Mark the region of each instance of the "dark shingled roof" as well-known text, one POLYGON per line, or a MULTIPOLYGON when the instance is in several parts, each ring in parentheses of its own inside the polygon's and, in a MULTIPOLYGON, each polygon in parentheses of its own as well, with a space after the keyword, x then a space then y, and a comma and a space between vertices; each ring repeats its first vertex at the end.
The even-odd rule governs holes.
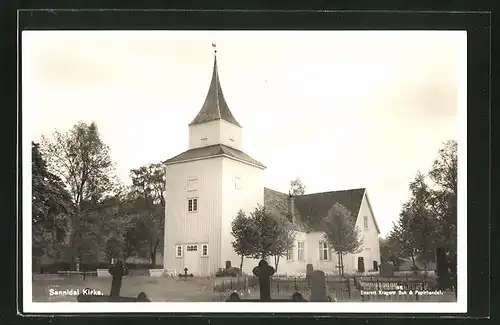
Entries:
POLYGON ((190 124, 190 125, 222 119, 239 127, 241 127, 232 114, 224 98, 219 78, 217 64, 217 60, 215 56, 212 78, 210 86, 204 103, 201 109, 198 114, 195 118, 190 124))
POLYGON ((244 161, 262 168, 266 168, 263 164, 241 151, 222 144, 218 144, 214 145, 191 149, 184 152, 165 161, 165 164, 171 164, 194 159, 211 158, 225 155, 231 157, 244 161))
MULTIPOLYGON (((318 193, 295 196, 294 202, 295 208, 295 229, 303 231, 321 231, 321 219, 327 216, 329 211, 335 203, 339 203, 346 207, 352 214, 352 223, 355 224, 365 191, 365 188, 318 193)), ((288 212, 288 194, 283 193, 266 188, 264 190, 264 205, 279 215, 287 216, 288 212)))
MULTIPOLYGON (((268 188, 264 188, 264 207, 276 215, 280 217, 288 219, 288 215, 289 195, 284 193, 279 192, 268 188)), ((307 231, 308 229, 300 217, 300 214, 295 207, 294 216, 294 221, 292 224, 292 229, 299 231, 307 231)))
POLYGON ((320 223, 321 219, 327 216, 330 209, 337 203, 341 204, 351 212, 352 216, 352 223, 355 224, 365 191, 365 188, 355 189, 318 193, 302 195, 296 197, 295 201, 295 205, 302 217, 313 230, 321 230, 321 226, 320 223))

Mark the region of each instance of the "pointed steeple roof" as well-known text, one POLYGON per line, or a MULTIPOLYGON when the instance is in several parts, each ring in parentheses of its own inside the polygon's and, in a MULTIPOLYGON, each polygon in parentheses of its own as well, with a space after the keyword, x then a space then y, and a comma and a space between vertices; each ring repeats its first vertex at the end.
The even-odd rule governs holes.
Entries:
POLYGON ((197 124, 210 121, 222 119, 239 127, 242 127, 236 120, 232 114, 224 98, 221 87, 219 77, 217 65, 217 56, 214 57, 214 62, 212 78, 208 92, 204 103, 201 109, 198 114, 195 118, 189 125, 197 124))

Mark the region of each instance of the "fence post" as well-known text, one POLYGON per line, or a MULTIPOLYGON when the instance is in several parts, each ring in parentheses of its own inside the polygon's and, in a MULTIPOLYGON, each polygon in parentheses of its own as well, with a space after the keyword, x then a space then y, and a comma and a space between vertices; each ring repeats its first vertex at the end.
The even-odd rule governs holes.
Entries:
POLYGON ((347 281, 348 295, 349 299, 351 299, 351 294, 350 281, 348 277, 346 280, 347 281))
POLYGON ((378 278, 377 279, 376 281, 377 285, 377 290, 380 290, 380 282, 378 278))
POLYGON ((297 278, 295 278, 294 281, 295 291, 298 291, 297 282, 297 278))

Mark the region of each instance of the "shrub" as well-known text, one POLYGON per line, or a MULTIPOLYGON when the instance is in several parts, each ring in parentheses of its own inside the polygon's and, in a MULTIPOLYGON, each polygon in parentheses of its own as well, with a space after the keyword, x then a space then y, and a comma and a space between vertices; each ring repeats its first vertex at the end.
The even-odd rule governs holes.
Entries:
POLYGON ((235 267, 233 267, 229 268, 220 269, 216 272, 215 276, 218 277, 236 277, 242 274, 242 273, 240 269, 235 267))

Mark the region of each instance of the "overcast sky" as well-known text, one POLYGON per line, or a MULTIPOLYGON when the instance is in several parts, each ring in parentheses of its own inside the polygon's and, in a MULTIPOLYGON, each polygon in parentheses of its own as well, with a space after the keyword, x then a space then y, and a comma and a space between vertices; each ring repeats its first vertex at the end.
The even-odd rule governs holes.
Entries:
POLYGON ((188 149, 188 125, 202 106, 209 86, 213 65, 213 41, 217 42, 219 73, 225 98, 234 116, 243 127, 244 151, 266 165, 266 186, 287 193, 290 179, 300 177, 306 185, 308 193, 366 187, 382 234, 387 233, 398 216, 402 204, 408 197, 408 184, 419 170, 427 172, 443 142, 458 137, 458 76, 465 68, 462 50, 467 39, 463 32, 366 32, 362 31, 322 32, 229 32, 110 31, 84 32, 24 31, 23 36, 23 116, 29 116, 32 140, 39 141, 42 134, 50 135, 54 129, 67 132, 78 120, 97 123, 103 139, 111 147, 112 157, 123 182, 129 183, 129 170, 148 163, 161 162, 188 149))

